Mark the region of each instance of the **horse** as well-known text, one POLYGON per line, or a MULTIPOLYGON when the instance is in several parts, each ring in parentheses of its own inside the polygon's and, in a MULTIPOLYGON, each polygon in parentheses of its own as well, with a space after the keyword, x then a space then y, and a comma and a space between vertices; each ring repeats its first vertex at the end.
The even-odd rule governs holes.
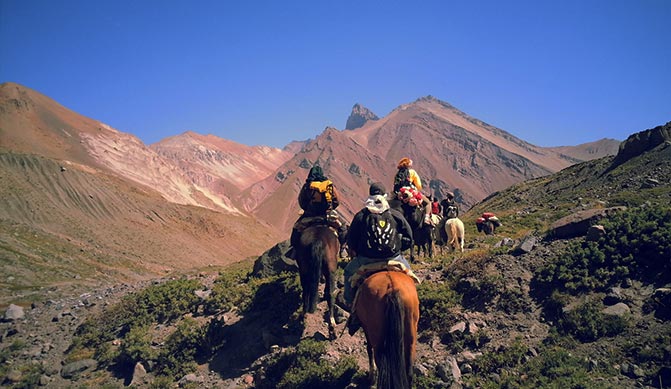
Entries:
POLYGON ((302 289, 302 311, 301 316, 303 320, 306 314, 315 312, 319 296, 318 288, 321 276, 325 276, 325 289, 324 296, 328 303, 328 321, 329 335, 331 339, 336 339, 336 325, 334 316, 335 308, 336 273, 340 245, 337 235, 334 229, 325 224, 316 224, 307 227, 300 235, 299 243, 296 248, 296 260, 298 265, 300 281, 302 289))
POLYGON ((450 248, 453 253, 458 248, 463 254, 464 248, 464 237, 465 235, 463 222, 458 218, 451 218, 445 221, 444 230, 447 235, 447 244, 450 248))
POLYGON ((382 271, 373 274, 366 278, 360 287, 354 305, 355 310, 365 334, 369 364, 369 381, 374 383, 375 371, 377 366, 377 388, 383 389, 390 388, 411 388, 416 350, 418 320, 419 322, 419 301, 414 281, 411 277, 404 273, 395 271, 382 271))
MULTIPOLYGON (((434 226, 424 223, 425 213, 425 209, 422 207, 412 206, 403 203, 400 207, 403 214, 412 229, 413 233, 414 244, 417 246, 417 257, 423 252, 424 256, 433 257, 434 226)), ((414 263, 414 255, 411 249, 410 259, 414 263)))

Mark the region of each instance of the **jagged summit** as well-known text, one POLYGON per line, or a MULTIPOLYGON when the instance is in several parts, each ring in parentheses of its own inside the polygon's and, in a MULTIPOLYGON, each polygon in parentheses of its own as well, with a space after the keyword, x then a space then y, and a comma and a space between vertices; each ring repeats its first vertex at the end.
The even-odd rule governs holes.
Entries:
POLYGON ((348 130, 353 130, 361 127, 369 121, 379 120, 379 117, 367 108, 363 106, 358 103, 356 103, 353 107, 350 115, 347 121, 345 129, 348 130))
POLYGON ((612 164, 611 169, 616 167, 630 159, 654 148, 666 142, 671 142, 671 122, 667 122, 665 125, 661 125, 654 128, 636 133, 628 137, 625 141, 620 144, 619 150, 612 164))

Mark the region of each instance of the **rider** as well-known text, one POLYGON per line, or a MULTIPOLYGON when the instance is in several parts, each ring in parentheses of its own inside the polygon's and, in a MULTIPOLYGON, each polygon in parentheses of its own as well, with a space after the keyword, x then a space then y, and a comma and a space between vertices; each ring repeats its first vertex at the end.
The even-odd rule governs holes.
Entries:
MULTIPOLYGON (((421 179, 417 172, 412 168, 413 162, 410 158, 404 157, 398 162, 397 169, 398 167, 397 178, 403 169, 408 171, 407 183, 411 188, 416 189, 421 197, 421 204, 425 207, 424 220, 425 224, 431 224, 431 202, 422 192, 422 184, 421 179)), ((396 195, 398 195, 400 190, 398 187, 399 183, 395 181, 394 190, 396 195)))
POLYGON ((301 222, 306 219, 315 217, 328 220, 329 224, 333 224, 338 230, 339 239, 342 239, 345 235, 346 226, 339 220, 339 216, 335 210, 339 204, 338 194, 336 189, 332 182, 324 174, 322 169, 318 164, 311 168, 307 177, 299 193, 298 198, 299 205, 303 211, 294 225, 291 233, 290 242, 291 247, 285 256, 294 259, 295 252, 294 248, 298 245, 301 233, 305 226, 301 226, 301 222))
POLYGON ((446 194, 446 198, 441 201, 442 210, 443 212, 443 216, 445 219, 454 218, 459 216, 459 209, 457 204, 454 198, 454 193, 449 190, 446 194))
POLYGON ((354 334, 360 326, 358 319, 352 309, 353 300, 356 293, 356 286, 351 285, 351 279, 363 265, 368 265, 393 261, 405 271, 411 272, 409 264, 401 252, 411 247, 413 242, 412 229, 400 211, 389 207, 386 191, 381 183, 373 183, 369 189, 369 196, 365 203, 365 207, 355 215, 350 226, 347 242, 353 258, 344 269, 344 291, 343 296, 347 307, 351 313, 348 325, 350 335, 354 334), (384 222, 385 218, 390 222, 389 227, 393 229, 387 233, 392 239, 378 239, 371 241, 371 227, 381 231, 388 223, 384 222), (370 220, 378 220, 379 225, 370 226, 370 220), (392 240, 391 246, 381 246, 392 240), (370 218, 371 214, 378 215, 370 218))
POLYGON ((432 196, 429 197, 431 200, 432 214, 440 215, 441 213, 442 208, 439 202, 438 201, 437 197, 430 197, 432 196))

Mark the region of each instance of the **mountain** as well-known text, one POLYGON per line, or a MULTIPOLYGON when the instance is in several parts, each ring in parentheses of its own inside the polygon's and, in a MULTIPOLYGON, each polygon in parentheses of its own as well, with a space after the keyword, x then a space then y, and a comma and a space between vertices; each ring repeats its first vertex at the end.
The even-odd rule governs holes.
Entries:
POLYGON ((0 243, 3 272, 12 276, 0 286, 0 297, 14 297, 53 285, 70 286, 75 284, 112 282, 155 276, 169 271, 191 269, 213 265, 222 266, 262 252, 283 238, 277 231, 234 206, 227 197, 197 187, 183 170, 145 145, 134 136, 117 131, 104 124, 77 114, 35 91, 15 84, 3 84, 0 88, 0 243))
MULTIPOLYGON (((4 169, 0 216, 7 247, 20 247, 9 267, 15 266, 31 276, 35 273, 20 258, 40 258, 39 247, 29 243, 31 234, 74 255, 72 260, 88 265, 71 267, 81 272, 92 267, 101 271, 102 253, 108 252, 133 274, 229 263, 259 253, 288 236, 299 209, 295 198, 311 166, 318 161, 337 186, 342 199, 339 210, 348 221, 361 206, 371 182, 382 181, 390 189, 397 162, 402 156, 411 156, 429 194, 441 197, 449 188, 466 209, 492 193, 521 181, 555 172, 585 158, 598 158, 611 152, 618 141, 604 140, 578 147, 544 148, 529 144, 504 131, 473 118, 446 103, 429 96, 401 106, 381 119, 357 103, 352 111, 364 119, 360 128, 343 131, 329 127, 312 139, 292 143, 281 149, 262 146, 250 147, 213 136, 187 132, 148 146, 136 137, 72 111, 34 90, 12 83, 0 84, 0 153, 4 169), (25 241, 12 238, 15 229, 25 230, 25 241)), ((60 253, 45 268, 61 266, 65 261, 60 253)), ((18 282, 28 284, 31 277, 27 276, 18 282)))
POLYGON ((353 107, 350 115, 347 120, 345 128, 347 130, 353 130, 361 127, 370 121, 380 120, 378 119, 380 118, 367 108, 363 106, 358 103, 356 103, 353 107))
POLYGON ((172 161, 189 176, 191 182, 199 188, 205 188, 212 193, 225 194, 229 197, 237 196, 241 191, 270 175, 277 167, 291 158, 293 152, 265 146, 257 146, 251 147, 210 135, 203 136, 190 131, 181 135, 170 137, 150 146, 158 154, 172 161))
POLYGON ((384 118, 368 122, 360 128, 350 131, 339 131, 334 128, 328 128, 313 140, 308 141, 296 155, 279 168, 276 173, 260 182, 264 190, 256 192, 252 189, 243 193, 244 197, 251 198, 256 204, 250 209, 258 217, 288 232, 298 213, 295 196, 312 164, 319 162, 327 175, 336 183, 342 197, 340 211, 348 220, 360 208, 371 182, 381 181, 390 189, 398 160, 407 155, 413 160, 415 168, 422 178, 426 193, 442 198, 447 190, 455 192, 458 200, 466 209, 492 193, 519 182, 555 172, 581 161, 616 154, 619 141, 603 140, 573 147, 545 148, 532 145, 504 131, 469 116, 446 103, 429 96, 397 108, 384 118))

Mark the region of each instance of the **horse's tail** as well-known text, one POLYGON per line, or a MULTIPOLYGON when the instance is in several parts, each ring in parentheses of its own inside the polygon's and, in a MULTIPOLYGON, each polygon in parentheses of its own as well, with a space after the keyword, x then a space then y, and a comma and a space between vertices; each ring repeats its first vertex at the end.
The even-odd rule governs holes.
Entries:
POLYGON ((386 296, 386 304, 385 315, 386 331, 382 346, 376 359, 378 363, 378 388, 410 388, 411 379, 410 374, 413 373, 407 371, 405 343, 405 320, 406 313, 400 296, 398 290, 395 290, 386 296))
POLYGON ((326 259, 326 246, 324 240, 318 239, 311 244, 311 255, 312 259, 307 274, 306 291, 303 292, 306 293, 308 313, 314 313, 316 309, 319 297, 319 293, 318 288, 321 275, 322 264, 326 259))
POLYGON ((459 243, 459 234, 456 222, 451 222, 450 225, 451 238, 449 242, 449 246, 450 245, 456 249, 458 247, 459 243))

